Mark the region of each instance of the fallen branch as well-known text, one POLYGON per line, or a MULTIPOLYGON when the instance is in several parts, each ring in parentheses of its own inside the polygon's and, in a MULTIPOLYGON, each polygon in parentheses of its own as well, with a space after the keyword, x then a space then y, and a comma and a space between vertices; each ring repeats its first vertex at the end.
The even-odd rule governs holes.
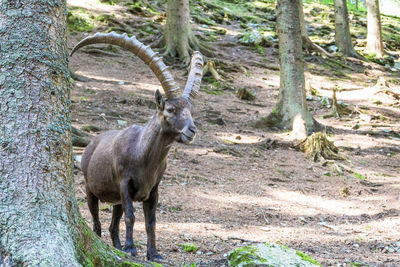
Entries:
POLYGON ((77 80, 75 81, 88 82, 89 80, 90 79, 86 77, 75 73, 75 72, 70 69, 69 72, 70 70, 70 75, 72 79, 77 80))
POLYGON ((86 147, 91 141, 92 136, 74 127, 71 127, 72 135, 72 144, 73 146, 82 147, 86 147))
POLYGON ((109 56, 114 57, 121 57, 121 54, 118 54, 113 52, 105 51, 99 48, 90 48, 92 49, 87 49, 82 52, 84 52, 90 54, 96 54, 109 56))

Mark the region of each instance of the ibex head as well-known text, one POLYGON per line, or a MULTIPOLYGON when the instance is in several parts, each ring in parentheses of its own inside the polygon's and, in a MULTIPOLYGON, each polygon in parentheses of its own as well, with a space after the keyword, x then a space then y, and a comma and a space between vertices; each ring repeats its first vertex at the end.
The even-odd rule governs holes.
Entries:
POLYGON ((169 133, 178 134, 177 140, 184 143, 188 143, 192 142, 196 133, 196 126, 195 126, 192 118, 190 109, 191 105, 187 99, 183 97, 168 99, 163 98, 160 92, 157 90, 155 95, 158 112, 159 119, 161 123, 161 126, 164 132, 169 133))
POLYGON ((150 47, 143 44, 134 37, 129 38, 126 34, 119 34, 112 32, 107 34, 101 33, 96 33, 95 35, 87 37, 78 43, 73 49, 70 56, 80 48, 90 44, 103 43, 115 45, 119 46, 128 50, 136 55, 147 64, 159 80, 165 92, 166 97, 165 99, 157 89, 155 96, 159 116, 163 130, 170 133, 178 134, 178 141, 185 143, 189 143, 193 141, 196 132, 196 128, 193 122, 190 110, 194 99, 197 95, 199 90, 202 77, 203 59, 200 52, 194 52, 191 63, 191 67, 183 94, 166 66, 163 62, 161 57, 158 57, 158 53, 154 53, 150 47))

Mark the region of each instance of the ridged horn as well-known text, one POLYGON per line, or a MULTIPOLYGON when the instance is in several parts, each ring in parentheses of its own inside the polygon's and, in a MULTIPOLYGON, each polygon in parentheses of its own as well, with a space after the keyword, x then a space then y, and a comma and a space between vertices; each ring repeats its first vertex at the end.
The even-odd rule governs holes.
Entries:
POLYGON ((190 70, 185 88, 182 96, 188 99, 192 104, 194 99, 197 95, 199 91, 203 73, 203 58, 202 54, 198 51, 194 51, 191 61, 191 65, 190 70))
POLYGON ((125 34, 120 34, 113 32, 108 33, 97 33, 91 36, 85 38, 75 45, 70 54, 71 56, 79 49, 85 46, 93 44, 103 43, 107 44, 116 45, 125 49, 131 52, 140 58, 145 64, 149 66, 160 82, 164 90, 164 92, 167 98, 176 98, 180 96, 181 92, 180 88, 175 81, 172 75, 169 71, 167 66, 164 63, 161 57, 150 48, 139 41, 133 36, 130 38, 125 34))

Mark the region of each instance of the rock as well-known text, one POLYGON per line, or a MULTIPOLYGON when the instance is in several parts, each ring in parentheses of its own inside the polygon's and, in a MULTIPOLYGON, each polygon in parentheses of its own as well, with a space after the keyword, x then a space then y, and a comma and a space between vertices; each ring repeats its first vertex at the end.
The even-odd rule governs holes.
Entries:
POLYGON ((282 266, 305 266, 303 267, 321 266, 319 262, 315 260, 308 255, 302 252, 281 245, 270 243, 261 243, 259 244, 242 247, 235 249, 228 253, 227 257, 229 266, 236 266, 240 267, 249 266, 271 266, 275 267, 282 266))

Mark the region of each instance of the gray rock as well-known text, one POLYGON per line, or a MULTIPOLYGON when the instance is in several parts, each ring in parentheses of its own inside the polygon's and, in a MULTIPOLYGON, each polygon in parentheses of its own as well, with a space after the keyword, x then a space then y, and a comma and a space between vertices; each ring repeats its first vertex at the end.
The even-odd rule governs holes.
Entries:
POLYGON ((235 249, 228 253, 227 257, 229 266, 241 267, 252 266, 265 266, 272 267, 291 266, 306 267, 321 266, 320 263, 313 259, 305 253, 280 245, 271 243, 260 243, 260 244, 242 247, 235 249))

